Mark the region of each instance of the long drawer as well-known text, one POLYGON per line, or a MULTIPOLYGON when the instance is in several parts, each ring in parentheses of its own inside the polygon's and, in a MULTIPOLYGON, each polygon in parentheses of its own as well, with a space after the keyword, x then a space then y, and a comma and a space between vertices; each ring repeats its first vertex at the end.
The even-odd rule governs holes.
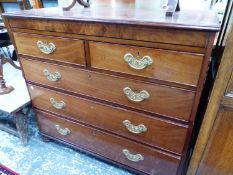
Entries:
POLYGON ((14 34, 14 38, 16 43, 18 53, 20 54, 37 57, 53 60, 70 63, 81 65, 85 65, 85 61, 84 44, 82 40, 73 39, 60 37, 56 37, 43 35, 30 34, 26 33, 16 33, 16 32, 12 34, 14 34))
POLYGON ((188 128, 188 126, 170 122, 169 121, 156 118, 152 118, 149 116, 140 114, 135 112, 124 110, 120 108, 116 108, 112 106, 105 105, 95 102, 81 98, 65 94, 50 90, 44 88, 29 84, 28 88, 31 95, 34 107, 45 110, 50 111, 87 124, 95 126, 100 128, 135 140, 139 142, 146 143, 155 146, 181 154, 182 153, 188 128))
POLYGON ((74 145, 98 155, 102 156, 106 158, 117 162, 121 164, 151 175, 175 175, 177 171, 180 161, 180 157, 165 153, 157 150, 113 135, 79 124, 51 115, 38 111, 37 112, 37 118, 41 132, 54 137, 62 140, 66 142, 74 144, 74 145))
POLYGON ((62 89, 79 93, 108 101, 113 102, 136 109, 137 110, 146 111, 183 120, 187 120, 189 119, 193 103, 195 92, 176 88, 143 82, 99 73, 68 67, 51 64, 33 60, 29 60, 21 58, 21 62, 23 66, 25 76, 27 80, 62 89))
POLYGON ((67 22, 56 20, 50 20, 48 23, 48 20, 39 20, 29 19, 9 18, 10 27, 15 28, 35 30, 42 31, 49 31, 61 33, 70 33, 82 35, 103 37, 110 38, 115 38, 131 40, 139 41, 143 41, 163 43, 178 45, 183 45, 197 47, 201 47, 205 48, 209 36, 208 32, 202 31, 197 31, 178 29, 166 29, 150 27, 130 25, 102 24, 104 23, 88 22, 85 23, 81 22, 77 22, 65 21, 67 22))
POLYGON ((188 53, 165 50, 131 46, 105 43, 97 42, 89 42, 90 53, 91 59, 91 66, 95 68, 107 70, 135 75, 143 77, 150 78, 189 85, 193 86, 197 86, 198 81, 202 63, 203 59, 203 55, 199 54, 192 54, 188 53))

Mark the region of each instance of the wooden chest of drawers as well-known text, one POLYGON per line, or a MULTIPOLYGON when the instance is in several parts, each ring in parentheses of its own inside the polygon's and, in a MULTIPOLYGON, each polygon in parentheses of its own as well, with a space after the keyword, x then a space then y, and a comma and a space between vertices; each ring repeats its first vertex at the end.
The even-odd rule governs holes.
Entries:
POLYGON ((36 113, 40 131, 43 136, 69 144, 109 161, 118 164, 141 174, 162 175, 172 175, 181 174, 196 113, 206 73, 215 35, 219 28, 217 19, 212 12, 189 12, 185 11, 165 19, 164 12, 141 9, 123 8, 119 9, 95 7, 88 9, 79 9, 69 12, 63 12, 57 8, 33 10, 4 14, 3 18, 16 47, 17 51, 36 113), (117 13, 112 12, 117 9, 117 13))

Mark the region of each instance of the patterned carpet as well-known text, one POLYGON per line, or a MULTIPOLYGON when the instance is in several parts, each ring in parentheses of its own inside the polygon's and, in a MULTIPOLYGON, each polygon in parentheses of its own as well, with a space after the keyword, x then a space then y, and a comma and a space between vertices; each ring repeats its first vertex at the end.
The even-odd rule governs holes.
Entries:
MULTIPOLYGON (((38 134, 38 131, 35 119, 33 114, 31 114, 29 127, 30 137, 29 143, 27 147, 22 147, 18 138, 14 136, 0 130, 0 163, 19 173, 22 175, 133 175, 128 172, 108 164, 78 151, 57 143, 53 142, 49 142, 47 143, 43 142, 38 134)), ((5 117, 11 117, 0 111, 0 118, 5 117)))

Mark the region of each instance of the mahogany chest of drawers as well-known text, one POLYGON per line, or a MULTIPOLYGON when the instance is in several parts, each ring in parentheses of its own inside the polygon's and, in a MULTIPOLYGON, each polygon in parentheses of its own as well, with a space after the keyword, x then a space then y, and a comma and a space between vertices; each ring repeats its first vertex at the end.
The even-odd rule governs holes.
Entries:
POLYGON ((181 174, 196 113, 206 73, 215 35, 219 28, 217 19, 213 12, 194 12, 182 11, 172 17, 165 18, 164 12, 130 8, 94 7, 87 9, 78 9, 67 13, 58 8, 40 9, 4 14, 3 18, 16 48, 36 113, 40 131, 43 136, 69 144, 92 154, 141 174, 160 175, 172 175, 181 174))

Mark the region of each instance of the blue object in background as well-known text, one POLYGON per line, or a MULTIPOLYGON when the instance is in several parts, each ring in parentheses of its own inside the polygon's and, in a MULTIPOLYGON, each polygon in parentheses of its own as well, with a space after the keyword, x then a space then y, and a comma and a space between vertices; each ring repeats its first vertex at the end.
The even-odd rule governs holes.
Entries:
POLYGON ((5 12, 19 11, 20 9, 20 7, 18 3, 2 3, 3 8, 5 12))
POLYGON ((43 7, 45 8, 50 7, 54 7, 58 6, 58 1, 56 0, 42 0, 43 7))

